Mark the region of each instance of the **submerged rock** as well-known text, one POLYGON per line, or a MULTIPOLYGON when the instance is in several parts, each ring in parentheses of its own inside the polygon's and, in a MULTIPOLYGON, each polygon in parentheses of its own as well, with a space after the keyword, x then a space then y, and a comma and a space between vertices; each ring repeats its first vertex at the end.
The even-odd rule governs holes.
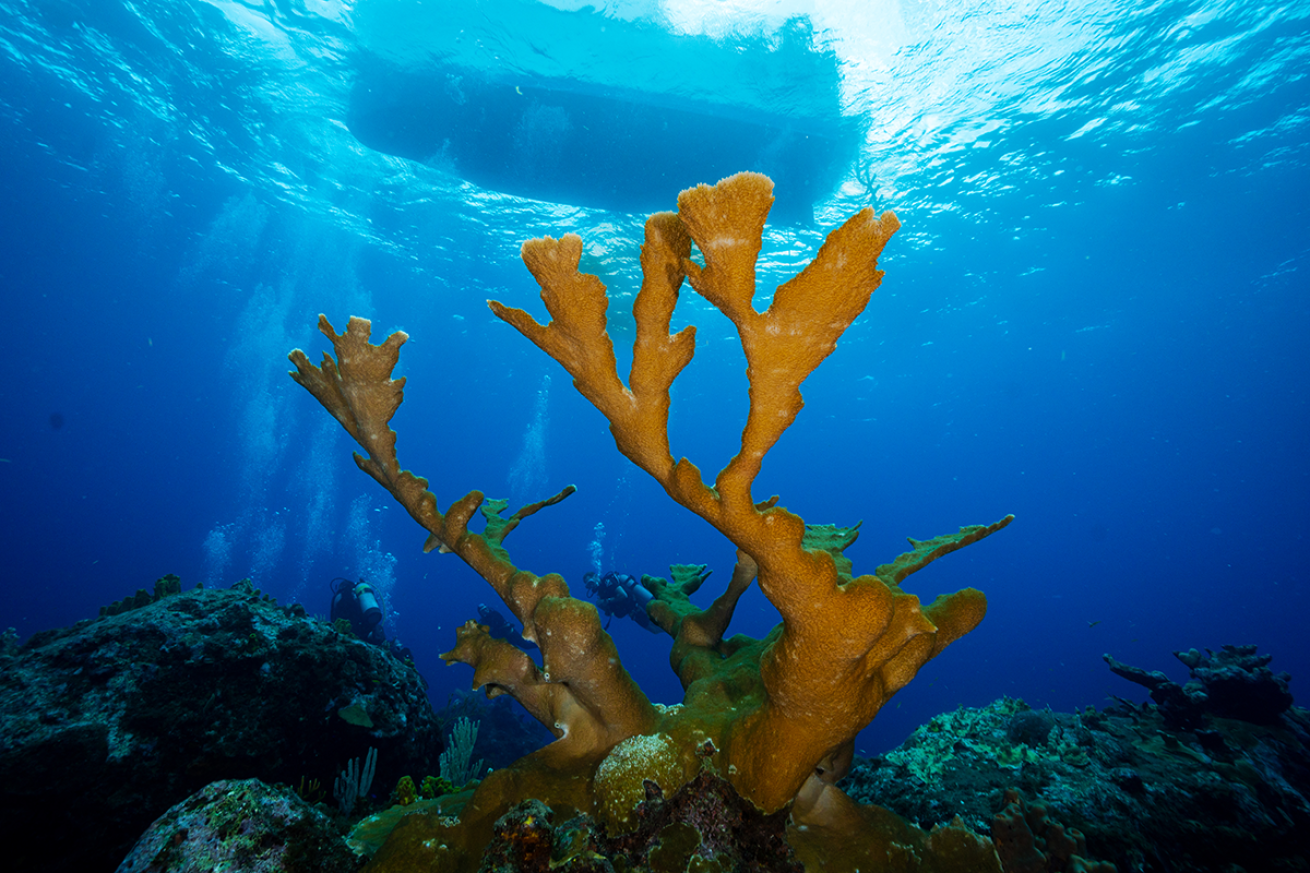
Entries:
POLYGON ((376 787, 385 792, 406 772, 436 772, 442 744, 423 681, 411 665, 305 614, 299 604, 284 608, 243 581, 229 590, 189 590, 66 628, 36 634, 19 647, 13 639, 0 648, 0 818, 0 832, 10 869, 89 872, 113 870, 150 822, 178 801, 214 780, 256 778, 272 783, 330 786, 349 760, 378 748, 376 787))
POLYGON ((268 786, 257 780, 218 780, 170 808, 152 824, 118 868, 118 873, 247 873, 354 873, 362 863, 346 846, 332 818, 303 800, 286 786, 268 786))

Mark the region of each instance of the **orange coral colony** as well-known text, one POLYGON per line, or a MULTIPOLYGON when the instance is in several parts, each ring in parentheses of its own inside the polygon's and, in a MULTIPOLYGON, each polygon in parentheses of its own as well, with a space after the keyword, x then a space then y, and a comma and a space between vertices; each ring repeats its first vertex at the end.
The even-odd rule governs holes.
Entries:
POLYGON ((541 664, 471 621, 459 630, 456 647, 442 657, 474 667, 473 687, 513 696, 558 739, 483 781, 466 808, 459 826, 419 837, 418 826, 399 828, 373 863, 379 869, 419 862, 424 869, 472 870, 498 816, 527 797, 591 812, 612 831, 623 831, 648 779, 668 794, 710 767, 765 813, 791 805, 792 822, 803 830, 859 827, 870 819, 834 786, 850 764, 855 736, 924 664, 981 621, 987 606, 982 593, 969 587, 926 604, 900 588, 904 578, 932 561, 1003 528, 1013 517, 926 541, 870 574, 854 576, 844 550, 855 541, 856 530, 808 525, 772 498, 757 502, 751 489, 764 457, 804 406, 799 386, 831 352, 882 280, 876 259, 900 224, 894 214, 862 210, 830 234, 811 264, 777 290, 765 312, 754 309, 755 268, 773 188, 767 176, 745 173, 681 193, 677 213, 658 213, 647 220, 641 258, 643 281, 633 307, 637 335, 627 385, 621 380, 606 319, 609 298, 599 278, 578 271, 583 242, 576 235, 530 240, 521 251, 552 320, 543 326, 525 312, 490 301, 490 309, 566 368, 579 391, 607 417, 618 449, 660 483, 671 498, 715 526, 737 549, 737 563, 725 591, 703 611, 688 599, 707 575, 694 567, 674 567, 674 581, 652 580, 651 620, 673 638, 671 662, 685 690, 683 705, 666 708, 652 704, 629 676, 592 603, 572 597, 560 575, 537 576, 512 565, 502 541, 524 518, 572 493, 572 488, 504 518, 505 504, 472 491, 441 512, 425 480, 399 468, 389 421, 401 402, 404 379, 391 380, 405 333, 372 346, 369 322, 353 317, 341 336, 320 316, 320 327, 337 352, 315 368, 300 349, 291 353, 295 378, 326 407, 368 453, 354 457, 430 534, 425 548, 454 552, 488 581, 541 650, 541 664), (695 354, 695 327, 670 334, 670 320, 684 280, 737 326, 748 364, 750 406, 739 451, 708 485, 696 465, 671 455, 668 432, 671 384, 695 354), (782 619, 763 641, 725 634, 738 598, 755 581, 782 619), (480 534, 468 529, 478 509, 487 522, 480 534), (704 264, 692 259, 693 242, 704 264))

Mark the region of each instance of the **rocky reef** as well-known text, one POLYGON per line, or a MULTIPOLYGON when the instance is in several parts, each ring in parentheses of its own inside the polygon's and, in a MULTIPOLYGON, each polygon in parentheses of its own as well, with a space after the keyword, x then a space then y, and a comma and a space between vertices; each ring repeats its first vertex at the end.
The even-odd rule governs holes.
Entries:
MULTIPOLYGON (((858 758, 840 786, 859 807, 866 826, 862 843, 842 845, 831 832, 798 824, 791 807, 765 814, 713 771, 714 749, 701 749, 702 769, 692 780, 669 792, 655 779, 642 780, 622 828, 575 807, 527 798, 497 817, 484 850, 469 868, 485 873, 685 873, 796 873, 873 860, 881 873, 1178 873, 1296 873, 1310 868, 1310 712, 1290 704, 1271 719, 1265 710, 1202 709, 1193 727, 1174 728, 1163 704, 1116 700, 1111 706, 1063 713, 1033 708, 1007 697, 982 708, 958 708, 921 725, 899 748, 874 758, 858 758)), ((133 795, 150 804, 142 786, 121 771, 93 774, 80 792, 64 783, 62 803, 28 792, 51 822, 42 826, 30 815, 24 834, 10 833, 12 870, 117 869, 122 873, 189 873, 219 869, 234 873, 442 869, 451 827, 475 796, 473 790, 421 800, 388 790, 411 779, 378 778, 370 815, 347 818, 319 792, 252 779, 219 779, 164 809, 131 849, 106 866, 109 852, 89 853, 65 837, 74 832, 104 840, 108 824, 129 825, 106 810, 106 797, 133 795)), ((1285 690, 1289 677, 1269 673, 1253 647, 1227 647, 1224 671, 1193 674, 1204 692, 1207 682, 1271 682, 1285 690), (1248 672, 1247 680, 1234 680, 1231 669, 1248 672)), ((50 640, 16 651, 11 639, 4 655, 9 672, 36 677, 29 650, 52 652, 50 640)), ((211 604, 230 605, 256 596, 266 609, 281 610, 245 587, 194 595, 211 604)), ((215 733, 228 730, 248 741, 253 735, 233 726, 245 712, 259 718, 259 703, 226 703, 232 718, 216 722, 215 733)), ((186 773, 158 770, 158 762, 141 759, 142 770, 173 789, 186 782, 186 773)), ((34 742, 28 746, 51 779, 50 749, 34 742)), ((487 709, 462 698, 451 712, 486 715, 487 709)), ((47 635, 54 640, 88 639, 75 628, 47 635)), ((387 770, 410 766, 420 773, 431 761, 412 757, 387 770)), ((14 810, 18 783, 10 780, 5 804, 14 810)), ((124 635, 101 625, 101 643, 124 635)), ((1182 662, 1203 663, 1194 653, 1177 653, 1182 662)))
POLYGON ((154 822, 118 868, 119 873, 213 873, 217 871, 245 871, 255 873, 354 873, 360 862, 342 840, 340 830, 327 813, 311 805, 286 786, 268 786, 256 779, 215 781, 176 804, 154 822))
POLYGON ((215 780, 256 778, 266 783, 330 786, 347 761, 378 748, 378 784, 392 785, 405 772, 436 772, 441 736, 421 678, 411 665, 307 615, 299 605, 283 607, 245 581, 226 589, 181 590, 176 577, 166 577, 153 596, 144 590, 103 610, 101 617, 34 635, 20 645, 11 633, 0 648, 0 833, 10 870, 113 871, 153 818, 215 780))
MULTIPOLYGON (((1010 802, 1007 791, 1041 807, 1039 818, 1079 831, 1091 856, 1114 863, 1121 873, 1305 871, 1310 865, 1310 713, 1289 703, 1272 717, 1263 701, 1286 689, 1286 677, 1263 669, 1269 657, 1254 658, 1255 646, 1224 647, 1226 670, 1198 674, 1185 728, 1178 723, 1173 694, 1158 695, 1164 702, 1138 705, 1124 699, 1106 708, 1064 713, 1032 709, 1019 700, 1001 699, 982 709, 961 708, 938 716, 916 730, 901 747, 876 758, 859 760, 841 785, 853 799, 878 804, 925 828, 957 816, 972 829, 998 838, 997 812, 1010 802), (1247 687, 1252 707, 1234 707, 1224 694, 1205 695, 1205 687, 1247 687)), ((1209 661, 1193 653, 1176 653, 1184 663, 1209 661)), ((1118 674, 1137 671, 1107 657, 1118 674)))

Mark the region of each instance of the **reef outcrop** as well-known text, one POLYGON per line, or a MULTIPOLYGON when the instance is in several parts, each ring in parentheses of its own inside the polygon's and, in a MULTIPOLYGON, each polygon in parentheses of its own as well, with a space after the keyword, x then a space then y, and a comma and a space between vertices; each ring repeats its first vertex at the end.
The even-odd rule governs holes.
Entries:
POLYGON ((1196 648, 1172 653, 1188 668, 1191 681, 1180 685, 1159 671, 1148 671, 1121 663, 1108 654, 1102 656, 1113 673, 1148 689, 1162 716, 1172 729, 1188 729, 1200 726, 1207 715, 1243 720, 1258 724, 1273 724, 1292 705, 1293 697, 1287 687, 1291 677, 1286 673, 1274 674, 1267 666, 1271 659, 1270 655, 1257 655, 1255 645, 1224 645, 1218 653, 1209 650, 1203 655, 1196 648))
POLYGON ((150 827, 119 866, 117 873, 200 873, 204 871, 303 873, 354 873, 360 866, 358 858, 347 848, 333 819, 322 810, 307 802, 286 785, 269 786, 256 779, 215 781, 166 810, 150 827))
POLYGON ((389 422, 402 400, 405 380, 390 378, 407 336, 399 331, 374 346, 368 321, 352 317, 341 335, 321 316, 320 328, 335 348, 316 368, 301 350, 292 351, 293 378, 310 391, 366 451, 355 462, 387 489, 428 533, 425 548, 454 552, 489 583, 540 649, 541 663, 470 620, 445 659, 472 666, 474 687, 512 696, 557 736, 556 741, 482 781, 458 825, 413 845, 384 847, 374 865, 422 863, 439 870, 473 870, 498 818, 528 798, 593 813, 610 834, 625 832, 649 781, 667 798, 708 768, 766 815, 790 807, 793 840, 807 867, 854 868, 860 859, 827 863, 815 845, 875 824, 834 786, 850 765, 854 737, 921 666, 982 621, 987 605, 982 593, 970 587, 925 604, 902 587, 907 577, 932 561, 1007 526, 1012 517, 919 542, 894 561, 857 576, 844 553, 858 535, 856 529, 808 526, 774 497, 758 500, 751 490, 764 458, 803 407, 799 385, 826 359, 882 280, 877 258, 899 224, 894 214, 862 210, 830 234, 810 265, 777 289, 765 311, 755 310, 756 270, 773 183, 759 174, 746 173, 682 192, 676 212, 650 216, 641 253, 642 285, 633 305, 636 336, 628 382, 621 380, 606 318, 609 299, 599 278, 578 271, 582 242, 576 235, 528 241, 521 252, 552 318, 547 325, 493 300, 491 310, 565 367, 578 390, 607 417, 618 450, 658 481, 672 499, 711 523, 736 547, 737 562, 727 589, 704 611, 687 598, 705 577, 677 579, 660 588, 647 613, 673 639, 672 660, 686 693, 682 705, 654 706, 630 678, 592 603, 574 597, 559 574, 536 575, 512 564, 503 540, 524 519, 573 492, 571 488, 505 517, 506 505, 473 490, 441 512, 426 480, 400 468, 389 422), (694 355, 695 327, 670 333, 672 313, 684 281, 734 323, 746 355, 751 398, 739 451, 709 484, 691 461, 672 457, 668 434, 671 384, 694 355), (782 618, 766 638, 724 637, 738 598, 755 581, 782 618), (480 533, 469 528, 477 511, 486 522, 480 533))
POLYGON ((371 747, 379 749, 378 784, 392 785, 405 772, 435 772, 443 742, 423 681, 410 664, 306 614, 300 605, 282 606, 244 580, 230 588, 181 590, 172 576, 163 596, 141 595, 71 627, 37 633, 21 644, 7 636, 0 647, 0 826, 9 870, 113 871, 152 819, 214 780, 258 778, 266 783, 333 785, 333 776, 371 747))
MULTIPOLYGON (((1173 720, 1169 702, 1139 704, 1123 699, 1101 710, 1091 706, 1069 713, 1032 709, 1021 700, 1005 698, 981 708, 962 708, 939 715, 918 729, 896 750, 858 762, 841 784, 853 799, 881 804, 923 829, 958 817, 971 829, 994 837, 1007 871, 1063 869, 1073 854, 1084 859, 1079 869, 1098 869, 1089 857, 1136 873, 1170 873, 1174 871, 1304 871, 1310 844, 1310 712, 1291 705, 1269 720, 1260 709, 1240 713, 1260 716, 1258 720, 1203 711, 1187 728, 1173 720)), ((1245 657, 1254 654, 1254 646, 1223 647, 1245 657)))

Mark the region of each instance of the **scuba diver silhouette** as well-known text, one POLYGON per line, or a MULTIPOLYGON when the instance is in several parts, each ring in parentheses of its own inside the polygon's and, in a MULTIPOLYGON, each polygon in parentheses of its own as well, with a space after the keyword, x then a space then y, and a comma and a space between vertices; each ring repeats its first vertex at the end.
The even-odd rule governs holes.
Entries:
MULTIPOLYGON (((602 575, 595 572, 587 572, 584 576, 584 583, 593 597, 598 608, 610 616, 628 617, 647 630, 657 634, 660 630, 654 625, 646 611, 646 606, 654 597, 633 575, 611 571, 602 575)), ((610 625, 607 619, 606 628, 610 625)))
POLYGON ((413 657, 411 651, 396 641, 388 642, 383 627, 383 612, 380 603, 371 586, 362 579, 357 583, 339 576, 331 581, 330 588, 333 594, 330 607, 329 621, 334 622, 340 619, 347 619, 356 637, 368 643, 388 649, 394 656, 402 660, 413 657))
POLYGON ((350 622, 352 632, 360 639, 378 645, 384 644, 386 639, 382 626, 383 615, 380 605, 371 587, 362 578, 358 584, 339 576, 329 584, 333 595, 330 608, 330 621, 334 622, 343 618, 350 622))

